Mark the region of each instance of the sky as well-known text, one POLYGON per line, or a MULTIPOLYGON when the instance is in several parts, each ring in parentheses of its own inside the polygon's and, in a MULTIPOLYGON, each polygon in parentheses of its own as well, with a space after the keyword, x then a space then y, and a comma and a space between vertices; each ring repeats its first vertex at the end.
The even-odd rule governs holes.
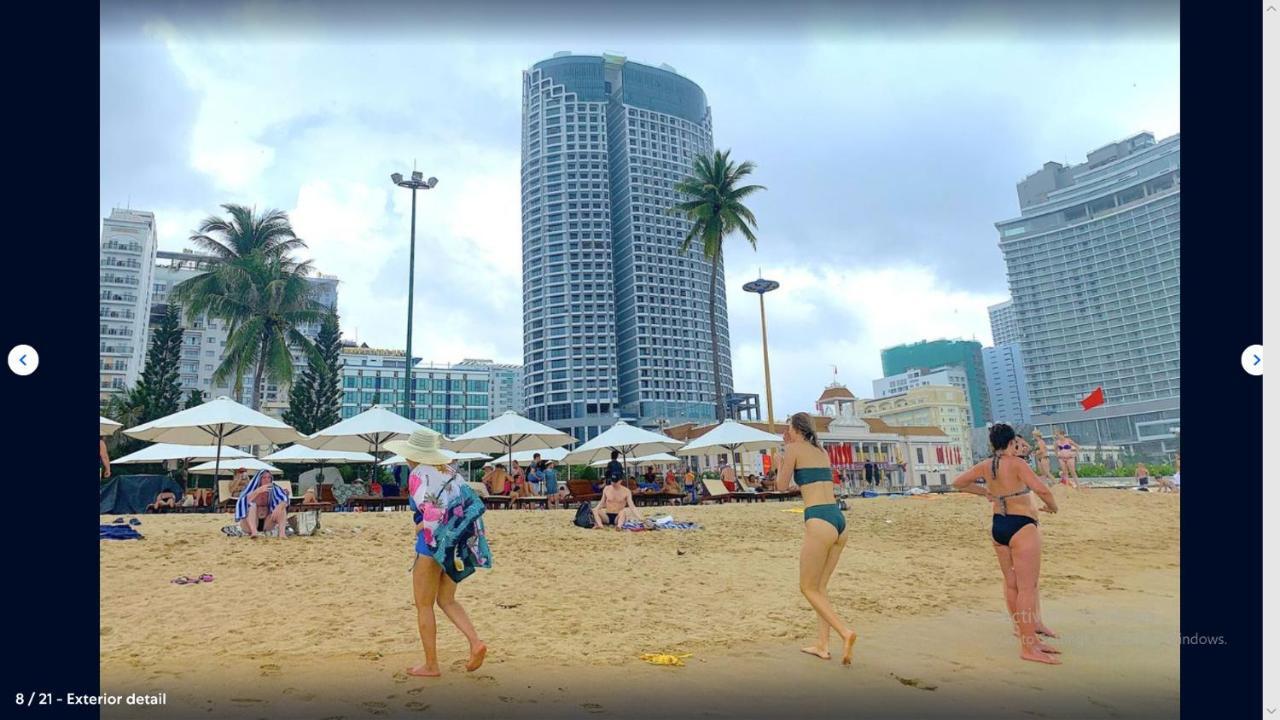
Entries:
POLYGON ((782 285, 766 297, 775 414, 807 410, 834 376, 863 398, 880 372, 879 349, 900 343, 945 337, 992 341, 986 307, 1009 297, 994 222, 1018 216, 1016 183, 1048 160, 1077 164, 1092 149, 1145 130, 1160 139, 1179 131, 1179 49, 1176 4, 1152 2, 1042 6, 1030 17, 1013 5, 795 6, 784 15, 748 4, 670 7, 649 3, 627 15, 608 15, 598 6, 471 6, 467 13, 434 3, 373 4, 354 11, 335 3, 117 4, 102 4, 100 123, 100 215, 125 206, 156 213, 160 249, 181 250, 199 222, 228 202, 287 211, 318 270, 340 279, 338 308, 345 337, 377 347, 402 348, 406 326, 410 197, 388 175, 417 168, 440 183, 418 197, 414 350, 428 360, 447 363, 474 356, 519 364, 521 357, 520 123, 522 70, 558 51, 620 54, 647 64, 667 63, 702 87, 712 108, 715 145, 758 164, 753 180, 769 189, 750 198, 761 242, 755 252, 739 236, 726 240, 728 303, 736 391, 764 393, 758 300, 738 288, 761 273, 782 285))

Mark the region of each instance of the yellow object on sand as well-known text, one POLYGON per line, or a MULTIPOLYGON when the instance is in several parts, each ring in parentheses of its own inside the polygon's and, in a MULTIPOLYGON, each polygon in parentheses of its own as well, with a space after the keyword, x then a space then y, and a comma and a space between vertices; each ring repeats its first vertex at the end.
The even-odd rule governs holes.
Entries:
POLYGON ((677 655, 673 654, 649 653, 640 656, 640 659, 654 665, 673 666, 685 666, 683 659, 691 656, 689 653, 677 655))
POLYGON ((790 508, 781 510, 784 512, 795 513, 803 513, 805 509, 801 508, 790 508))

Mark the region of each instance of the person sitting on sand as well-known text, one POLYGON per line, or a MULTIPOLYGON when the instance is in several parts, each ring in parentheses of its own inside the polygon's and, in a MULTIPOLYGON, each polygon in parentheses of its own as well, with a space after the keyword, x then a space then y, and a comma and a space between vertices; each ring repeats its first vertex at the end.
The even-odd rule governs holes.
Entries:
POLYGON ((175 493, 168 489, 162 489, 157 495, 154 501, 145 508, 146 512, 152 512, 159 513, 171 510, 177 507, 177 502, 175 493))
POLYGON ((1160 488, 1159 492, 1170 493, 1175 493, 1179 491, 1179 487, 1169 478, 1164 476, 1159 476, 1155 479, 1156 485, 1160 488))
POLYGON ((274 484, 271 473, 260 469, 246 486, 236 502, 235 520, 250 537, 256 537, 260 531, 269 535, 274 529, 280 538, 286 537, 287 515, 289 503, 289 496, 282 488, 274 484))
POLYGON ((462 632, 469 644, 469 657, 464 669, 471 673, 482 665, 488 650, 456 595, 459 583, 471 575, 477 567, 490 568, 492 563, 482 520, 484 505, 450 463, 450 459, 440 450, 440 434, 424 429, 413 432, 407 440, 386 442, 387 448, 403 456, 411 469, 408 486, 416 529, 412 584, 418 631, 424 652, 424 663, 406 669, 408 675, 438 678, 441 674, 437 649, 435 605, 462 632))
POLYGON ((618 530, 622 530, 622 524, 627 520, 642 522, 634 503, 631 491, 623 485, 620 477, 613 477, 608 485, 604 487, 601 499, 597 503, 593 511, 595 522, 595 529, 603 529, 605 525, 615 525, 618 530))
POLYGON ((989 428, 989 438, 994 454, 960 475, 952 483, 954 489, 986 497, 992 502, 992 541, 1003 577, 1006 606, 1015 624, 1022 659, 1050 664, 1060 664, 1057 649, 1041 641, 1038 636, 1057 637, 1042 622, 1038 588, 1041 560, 1041 537, 1038 525, 1038 512, 1030 496, 1033 492, 1045 503, 1041 510, 1055 514, 1058 508, 1053 493, 1022 459, 1013 454, 1014 431, 1008 424, 998 423, 989 428), (980 477, 986 480, 985 486, 975 484, 980 477))
POLYGON ((835 629, 842 641, 842 664, 850 665, 856 633, 839 618, 827 595, 827 585, 848 539, 845 518, 835 499, 829 456, 819 443, 811 416, 800 411, 789 418, 783 436, 786 450, 781 460, 777 478, 778 489, 786 491, 798 485, 804 504, 804 538, 800 554, 800 590, 818 616, 818 641, 814 646, 803 648, 803 652, 825 660, 831 657, 828 648, 830 630, 835 629))

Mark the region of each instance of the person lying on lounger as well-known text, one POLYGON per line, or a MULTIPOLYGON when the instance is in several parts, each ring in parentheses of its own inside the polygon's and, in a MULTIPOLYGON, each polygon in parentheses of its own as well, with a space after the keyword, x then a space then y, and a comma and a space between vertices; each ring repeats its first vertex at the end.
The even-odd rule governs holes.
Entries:
POLYGON ((622 524, 627 520, 642 521, 634 504, 631 491, 622 484, 621 477, 614 476, 603 490, 602 497, 593 510, 596 529, 603 529, 605 525, 614 525, 618 530, 622 530, 622 524))
POLYGON ((171 490, 163 489, 156 497, 154 501, 146 507, 146 512, 154 512, 158 513, 173 509, 177 507, 176 495, 171 490))

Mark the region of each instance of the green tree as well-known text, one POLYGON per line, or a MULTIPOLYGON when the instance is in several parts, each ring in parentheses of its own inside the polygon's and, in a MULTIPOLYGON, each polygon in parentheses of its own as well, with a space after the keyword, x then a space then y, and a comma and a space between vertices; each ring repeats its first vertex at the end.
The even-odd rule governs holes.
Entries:
POLYGON ((291 388, 289 408, 283 415, 283 420, 304 434, 310 434, 338 422, 341 418, 341 334, 336 313, 330 311, 323 320, 315 342, 316 352, 309 360, 307 368, 291 388))
POLYGON ((306 277, 312 272, 310 261, 299 262, 290 253, 307 245, 295 235, 286 214, 272 209, 257 215, 248 207, 227 204, 222 206, 230 218, 212 216, 203 221, 190 241, 216 259, 213 269, 184 281, 174 288, 174 298, 185 305, 190 317, 205 315, 227 321, 228 337, 224 355, 212 378, 218 384, 237 381, 247 369, 253 369, 250 405, 259 409, 266 379, 288 384, 293 374, 291 346, 299 348, 312 358, 316 350, 310 340, 296 329, 301 324, 320 321, 326 311, 312 298, 312 289, 306 277))
MULTIPOLYGON (((136 386, 122 390, 111 395, 105 408, 105 415, 121 423, 124 430, 149 421, 145 418, 145 403, 143 395, 136 386)), ((110 436, 107 441, 112 459, 134 452, 146 444, 128 436, 121 430, 110 436)))
POLYGON ((205 402, 205 393, 197 389, 191 389, 185 402, 183 409, 188 409, 199 406, 205 402))
POLYGON ((142 403, 142 422, 147 422, 177 412, 182 396, 179 372, 183 337, 183 331, 179 324, 179 308, 171 303, 166 306, 158 324, 151 329, 151 339, 144 367, 136 388, 142 403))
POLYGON ((711 262, 710 303, 709 309, 711 330, 713 371, 717 421, 725 417, 718 330, 716 326, 718 277, 723 261, 723 240, 736 232, 741 233, 755 250, 757 242, 754 232, 756 220, 752 212, 742 203, 745 198, 765 188, 759 185, 742 185, 744 178, 753 172, 756 166, 751 160, 736 164, 729 159, 730 152, 717 150, 711 155, 700 155, 694 159, 693 173, 676 183, 675 190, 689 199, 673 205, 670 212, 683 214, 692 224, 680 247, 681 253, 687 253, 695 241, 700 242, 705 258, 711 262))

